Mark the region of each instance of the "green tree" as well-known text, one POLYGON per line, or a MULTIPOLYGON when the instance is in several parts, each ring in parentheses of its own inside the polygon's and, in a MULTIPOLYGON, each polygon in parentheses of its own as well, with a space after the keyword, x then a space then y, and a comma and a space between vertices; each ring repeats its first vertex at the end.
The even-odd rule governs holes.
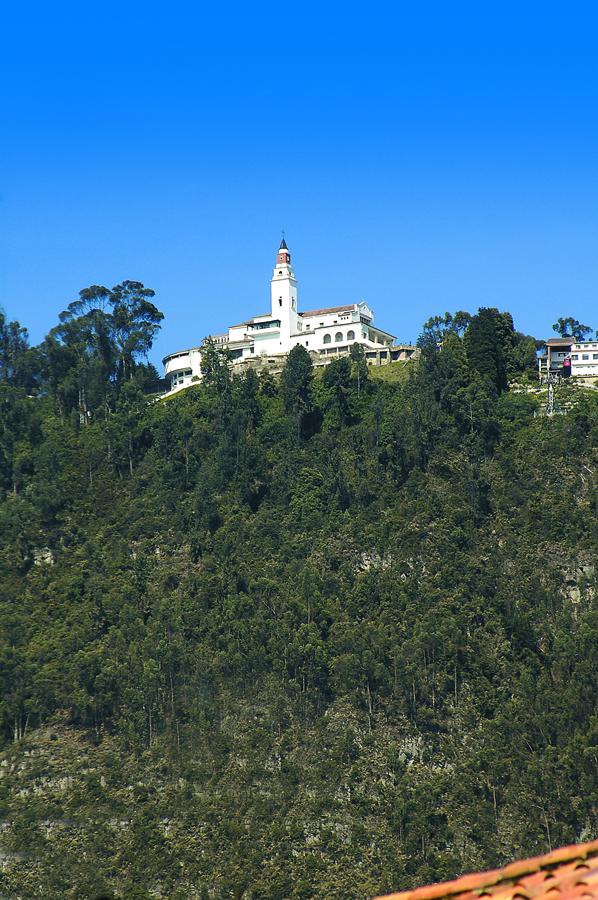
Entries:
POLYGON ((443 315, 432 316, 424 323, 418 344, 422 346, 428 343, 440 344, 448 333, 452 333, 462 335, 468 327, 471 321, 471 315, 464 311, 458 311, 453 314, 447 312, 443 315))
POLYGON ((351 384, 351 360, 347 357, 342 357, 333 361, 324 369, 323 384, 330 391, 329 408, 335 412, 337 421, 341 423, 347 422, 350 418, 349 395, 351 384))
POLYGON ((301 345, 296 345, 289 353, 282 375, 282 385, 283 399, 286 411, 295 418, 297 439, 301 438, 306 417, 312 407, 312 390, 313 366, 311 358, 307 350, 301 345))
POLYGON ((506 351, 513 326, 494 308, 480 308, 478 312, 472 319, 465 336, 468 364, 499 393, 507 389, 507 372, 506 351))
POLYGON ((144 442, 147 435, 145 424, 146 402, 140 389, 135 383, 130 381, 125 383, 117 404, 118 415, 110 419, 108 431, 110 435, 119 473, 123 472, 125 466, 131 476, 144 448, 144 442))
POLYGON ((80 291, 78 299, 72 302, 59 316, 60 324, 52 329, 40 348, 41 365, 47 387, 57 403, 62 416, 75 412, 80 425, 87 425, 99 412, 105 417, 112 413, 123 382, 133 378, 138 366, 139 370, 138 384, 146 389, 155 389, 158 378, 154 367, 138 363, 151 347, 163 315, 148 299, 155 293, 138 282, 126 281, 110 290, 100 285, 93 285, 80 291))
POLYGON ((229 393, 231 384, 230 369, 230 354, 227 348, 217 347, 212 338, 208 337, 202 344, 201 353, 201 368, 204 384, 218 394, 229 393))
POLYGON ((552 329, 563 337, 572 337, 577 341, 583 341, 592 331, 591 327, 580 323, 578 320, 572 317, 560 318, 552 325, 552 329))
POLYGON ((145 357, 151 348, 164 314, 150 300, 156 295, 153 290, 145 287, 141 282, 127 280, 113 287, 110 293, 109 301, 112 309, 112 328, 118 353, 121 376, 124 380, 133 378, 135 363, 138 357, 145 357))
POLYGON ((357 343, 353 343, 350 349, 351 374, 357 388, 357 397, 360 398, 362 390, 366 389, 368 382, 369 373, 366 355, 362 345, 357 343))
POLYGON ((113 323, 111 314, 106 311, 111 293, 105 288, 96 285, 81 291, 78 300, 72 302, 59 316, 61 324, 51 331, 50 336, 55 337, 66 351, 60 354, 60 348, 55 348, 55 352, 62 357, 64 372, 62 384, 68 394, 70 384, 77 392, 77 403, 81 424, 88 424, 92 415, 100 406, 107 413, 114 400, 116 379, 115 364, 117 356, 113 335, 113 323))
POLYGON ((531 336, 522 334, 521 332, 514 332, 513 344, 508 361, 508 367, 509 375, 514 375, 527 373, 532 375, 537 375, 537 351, 540 347, 541 343, 531 336))
POLYGON ((2 309, 0 312, 0 381, 4 381, 13 386, 30 388, 32 384, 31 357, 29 346, 27 329, 23 327, 16 321, 8 322, 2 309))

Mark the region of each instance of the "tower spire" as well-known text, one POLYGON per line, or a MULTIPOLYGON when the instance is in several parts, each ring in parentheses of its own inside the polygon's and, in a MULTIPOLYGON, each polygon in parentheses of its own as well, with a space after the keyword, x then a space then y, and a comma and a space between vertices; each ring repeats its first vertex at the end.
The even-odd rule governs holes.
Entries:
POLYGON ((282 330, 285 334, 294 334, 297 329, 297 282, 291 264, 291 255, 283 232, 281 242, 277 254, 271 285, 272 317, 280 321, 282 330))
POLYGON ((284 232, 283 230, 282 238, 277 255, 276 265, 290 265, 291 261, 291 256, 285 239, 284 232))

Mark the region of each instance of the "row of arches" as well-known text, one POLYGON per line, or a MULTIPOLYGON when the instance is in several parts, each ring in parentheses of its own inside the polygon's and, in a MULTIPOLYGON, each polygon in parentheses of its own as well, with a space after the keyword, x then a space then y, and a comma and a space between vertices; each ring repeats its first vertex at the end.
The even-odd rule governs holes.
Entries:
MULTIPOLYGON (((355 333, 352 329, 347 332, 346 338, 343 337, 343 333, 339 331, 335 333, 334 338, 335 342, 342 342, 344 339, 348 341, 355 340, 355 333)), ((329 334, 325 334, 323 338, 323 344, 330 344, 332 341, 332 336, 329 334)))

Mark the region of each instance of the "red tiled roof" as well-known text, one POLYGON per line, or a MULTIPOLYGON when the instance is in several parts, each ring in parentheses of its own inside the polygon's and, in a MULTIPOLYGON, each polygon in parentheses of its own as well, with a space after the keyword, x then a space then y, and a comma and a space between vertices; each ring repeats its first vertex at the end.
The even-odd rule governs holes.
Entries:
POLYGON ((306 311, 299 313, 299 315, 303 317, 308 316, 314 316, 339 312, 353 310, 356 304, 352 304, 346 305, 339 306, 306 311))
POLYGON ((512 863, 503 868, 480 873, 469 874, 455 880, 392 894, 376 900, 444 900, 449 897, 458 900, 479 900, 486 897, 492 900, 598 900, 598 839, 589 843, 566 846, 544 855, 512 863))

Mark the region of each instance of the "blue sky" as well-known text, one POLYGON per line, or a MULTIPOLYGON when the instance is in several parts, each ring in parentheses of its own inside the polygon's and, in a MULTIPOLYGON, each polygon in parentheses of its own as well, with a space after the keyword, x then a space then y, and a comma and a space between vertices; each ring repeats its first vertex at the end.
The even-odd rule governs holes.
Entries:
POLYGON ((442 311, 491 305, 512 311, 519 329, 544 337, 558 315, 572 315, 598 329, 598 128, 597 7, 588 3, 310 3, 175 3, 13 4, 3 10, 0 26, 0 304, 38 340, 57 322, 57 315, 86 285, 136 279, 156 289, 156 301, 166 317, 152 360, 268 308, 270 269, 284 227, 299 281, 299 305, 303 309, 367 299, 378 323, 404 340, 415 340, 425 318, 442 311))

